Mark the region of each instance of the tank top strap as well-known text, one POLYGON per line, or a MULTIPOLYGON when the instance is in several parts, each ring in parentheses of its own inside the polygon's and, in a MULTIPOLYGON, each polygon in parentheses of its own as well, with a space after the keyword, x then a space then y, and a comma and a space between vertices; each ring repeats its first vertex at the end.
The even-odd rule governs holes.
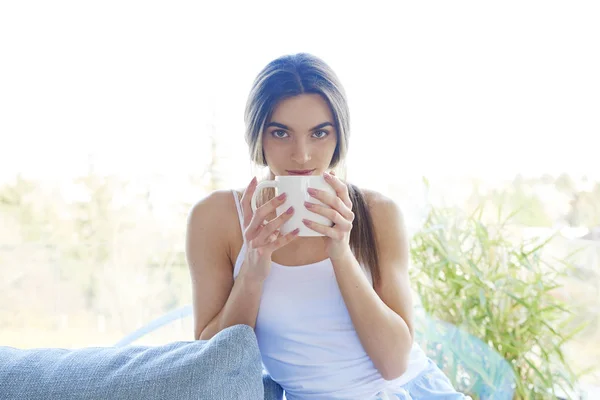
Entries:
POLYGON ((240 200, 238 194, 236 190, 232 190, 232 192, 235 202, 241 229, 242 233, 242 237, 243 235, 244 229, 244 225, 243 220, 244 222, 240 200))

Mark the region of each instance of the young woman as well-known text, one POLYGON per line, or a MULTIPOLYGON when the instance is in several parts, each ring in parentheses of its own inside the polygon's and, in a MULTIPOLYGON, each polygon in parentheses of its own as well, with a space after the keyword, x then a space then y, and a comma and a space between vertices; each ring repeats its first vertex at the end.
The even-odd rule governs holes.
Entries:
POLYGON ((224 328, 238 324, 254 327, 266 372, 285 390, 286 399, 375 399, 379 398, 422 399, 462 399, 442 373, 413 341, 412 304, 408 271, 409 248, 401 211, 393 201, 374 191, 361 189, 338 178, 348 148, 349 134, 349 113, 344 91, 334 72, 319 58, 305 53, 280 57, 267 65, 254 81, 246 107, 246 139, 253 163, 268 168, 269 177, 300 174, 323 175, 337 195, 309 189, 309 194, 331 208, 305 204, 312 212, 325 216, 335 223, 331 227, 304 220, 308 227, 324 235, 319 237, 297 237, 297 230, 283 235, 278 228, 295 213, 293 208, 277 217, 274 210, 285 202, 285 193, 275 198, 271 191, 254 214, 250 203, 257 184, 256 177, 242 190, 216 191, 196 204, 189 215, 186 250, 193 286, 195 333, 196 339, 208 339, 224 328))

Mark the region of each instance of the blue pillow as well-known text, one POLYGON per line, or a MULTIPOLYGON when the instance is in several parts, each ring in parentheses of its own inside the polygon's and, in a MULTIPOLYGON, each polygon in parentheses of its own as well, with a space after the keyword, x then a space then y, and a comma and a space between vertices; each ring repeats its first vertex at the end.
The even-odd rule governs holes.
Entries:
POLYGON ((223 330, 209 340, 172 343, 160 346, 94 347, 78 349, 47 348, 43 349, 17 349, 10 347, 0 347, 0 399, 156 399, 263 399, 262 365, 255 334, 252 328, 246 325, 237 325, 223 330))
POLYGON ((281 386, 273 380, 269 374, 265 371, 263 371, 263 377, 262 375, 263 380, 264 394, 264 400, 283 400, 283 390, 281 386))

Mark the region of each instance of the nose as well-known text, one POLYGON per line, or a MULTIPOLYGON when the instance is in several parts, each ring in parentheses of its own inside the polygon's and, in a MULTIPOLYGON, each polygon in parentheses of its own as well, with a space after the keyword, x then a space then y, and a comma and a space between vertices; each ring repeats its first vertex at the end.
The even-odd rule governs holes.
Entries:
POLYGON ((306 163, 311 160, 311 151, 310 146, 304 139, 294 140, 292 155, 291 157, 293 162, 299 165, 302 165, 306 163))

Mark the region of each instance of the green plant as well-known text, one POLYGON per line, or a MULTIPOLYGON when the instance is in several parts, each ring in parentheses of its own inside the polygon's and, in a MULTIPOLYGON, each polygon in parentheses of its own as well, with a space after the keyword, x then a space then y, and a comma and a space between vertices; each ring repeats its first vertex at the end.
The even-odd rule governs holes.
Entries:
MULTIPOLYGON (((568 396, 574 391, 574 384, 580 375, 572 370, 563 353, 563 345, 585 327, 576 321, 576 315, 556 295, 572 267, 567 260, 550 260, 543 252, 553 238, 516 239, 510 222, 515 213, 504 218, 500 207, 497 223, 487 225, 482 222, 483 205, 470 215, 463 216, 455 210, 446 208, 432 208, 421 231, 413 236, 411 243, 411 256, 413 263, 411 270, 411 281, 419 296, 425 312, 441 320, 449 322, 486 343, 512 365, 516 378, 515 399, 534 399, 557 398, 556 389, 568 396)), ((450 378, 457 384, 456 374, 449 373, 450 378)))

